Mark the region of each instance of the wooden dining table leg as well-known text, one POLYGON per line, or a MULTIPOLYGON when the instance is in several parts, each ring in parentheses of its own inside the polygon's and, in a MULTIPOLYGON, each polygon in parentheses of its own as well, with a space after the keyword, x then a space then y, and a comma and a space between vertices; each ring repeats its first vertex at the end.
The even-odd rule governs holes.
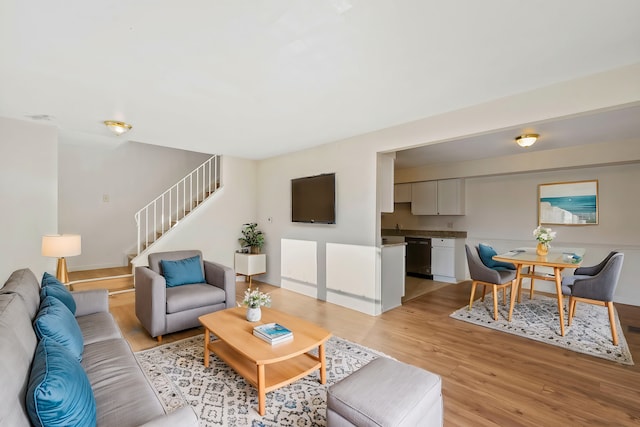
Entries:
POLYGON ((508 321, 511 321, 512 317, 513 310, 515 303, 516 295, 517 291, 521 285, 521 269, 523 265, 522 264, 518 264, 517 263, 516 268, 515 289, 512 285, 512 290, 510 298, 510 303, 508 321))
POLYGON ((561 282, 562 282, 561 272, 562 270, 558 267, 554 267, 554 275, 555 279, 557 296, 560 325, 561 336, 564 336, 565 332, 564 325, 564 315, 563 298, 561 282))

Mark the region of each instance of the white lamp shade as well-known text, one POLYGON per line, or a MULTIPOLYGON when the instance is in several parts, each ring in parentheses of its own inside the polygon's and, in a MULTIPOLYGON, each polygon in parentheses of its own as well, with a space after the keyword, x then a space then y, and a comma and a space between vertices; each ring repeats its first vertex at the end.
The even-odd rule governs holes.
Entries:
POLYGON ((65 234, 61 235, 45 235, 42 239, 42 255, 49 257, 61 257, 76 256, 81 254, 81 236, 76 234, 65 234))

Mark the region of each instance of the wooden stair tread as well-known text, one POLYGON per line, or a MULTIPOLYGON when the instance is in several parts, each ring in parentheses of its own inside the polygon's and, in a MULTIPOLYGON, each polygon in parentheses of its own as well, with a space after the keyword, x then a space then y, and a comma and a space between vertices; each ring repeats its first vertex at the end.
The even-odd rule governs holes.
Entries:
POLYGON ((134 289, 134 280, 131 267, 120 267, 78 271, 69 273, 70 283, 70 289, 74 291, 80 291, 98 289, 107 289, 110 293, 134 289))
POLYGON ((70 281, 75 281, 79 280, 92 279, 107 278, 111 277, 124 275, 128 274, 132 274, 131 268, 127 266, 120 267, 104 268, 99 269, 76 271, 68 273, 70 281))
POLYGON ((97 289, 105 289, 109 292, 115 292, 134 289, 133 282, 133 278, 129 278, 129 281, 115 281, 115 279, 111 281, 99 280, 101 281, 92 281, 76 283, 70 283, 70 287, 72 291, 83 291, 97 289))

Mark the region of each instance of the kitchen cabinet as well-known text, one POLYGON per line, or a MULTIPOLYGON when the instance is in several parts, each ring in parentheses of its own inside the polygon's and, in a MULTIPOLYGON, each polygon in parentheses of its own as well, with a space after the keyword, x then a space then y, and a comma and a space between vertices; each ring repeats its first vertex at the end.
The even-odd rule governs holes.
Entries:
POLYGON ((411 194, 411 189, 412 183, 404 183, 400 184, 394 184, 394 203, 408 203, 412 201, 411 194))
POLYGON ((437 181, 424 181, 411 184, 411 213, 414 215, 438 215, 437 202, 437 181))
POLYGON ((438 215, 465 215, 465 194, 464 179, 449 179, 437 181, 437 191, 438 211, 438 215))
POLYGON ((465 263, 466 261, 464 249, 464 239, 446 238, 431 238, 432 247, 431 251, 431 270, 434 280, 452 283, 456 283, 464 279, 465 273, 465 263))
POLYGON ((394 165, 395 153, 380 153, 378 156, 377 190, 380 203, 380 211, 383 213, 390 213, 394 212, 394 194, 395 190, 394 183, 394 165))
POLYGON ((394 244, 396 245, 384 246, 381 249, 381 300, 382 304, 381 311, 384 312, 402 305, 401 300, 405 293, 405 244, 394 244))
POLYGON ((411 210, 414 215, 465 215, 465 187, 463 179, 446 179, 448 180, 428 181, 412 183, 411 194, 411 210))

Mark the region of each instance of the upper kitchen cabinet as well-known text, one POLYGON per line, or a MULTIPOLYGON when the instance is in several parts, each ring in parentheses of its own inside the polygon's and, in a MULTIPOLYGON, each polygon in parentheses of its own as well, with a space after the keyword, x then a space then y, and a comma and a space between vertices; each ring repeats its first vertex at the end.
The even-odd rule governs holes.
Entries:
POLYGON ((446 179, 448 180, 429 181, 413 183, 411 189, 411 210, 414 215, 465 215, 465 184, 463 179, 446 179))
POLYGON ((415 215, 438 215, 437 187, 437 181, 424 181, 424 182, 411 183, 411 212, 415 215))
POLYGON ((449 179, 437 181, 437 191, 438 211, 438 215, 465 215, 465 184, 463 179, 449 179))
POLYGON ((394 184, 394 203, 408 203, 412 201, 411 196, 411 189, 412 183, 405 183, 401 184, 394 184))
POLYGON ((394 165, 395 153, 378 153, 377 158, 377 164, 378 168, 377 175, 377 193, 381 213, 390 213, 394 212, 394 165))

